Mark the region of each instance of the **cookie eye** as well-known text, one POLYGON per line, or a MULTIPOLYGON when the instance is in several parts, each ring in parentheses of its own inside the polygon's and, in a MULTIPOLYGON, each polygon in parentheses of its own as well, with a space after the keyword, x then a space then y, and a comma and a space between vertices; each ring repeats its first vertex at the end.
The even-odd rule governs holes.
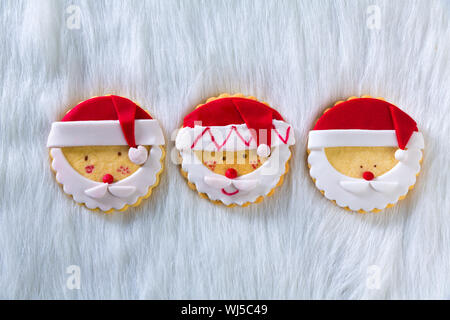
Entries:
POLYGON ((85 162, 86 161, 88 160, 88 156, 86 155, 84 158, 85 162))
POLYGON ((118 152, 118 156, 121 156, 122 155, 121 152, 118 152))
POLYGON ((363 168, 362 164, 360 167, 361 168, 363 168))
POLYGON ((376 165, 373 166, 376 167, 376 165))

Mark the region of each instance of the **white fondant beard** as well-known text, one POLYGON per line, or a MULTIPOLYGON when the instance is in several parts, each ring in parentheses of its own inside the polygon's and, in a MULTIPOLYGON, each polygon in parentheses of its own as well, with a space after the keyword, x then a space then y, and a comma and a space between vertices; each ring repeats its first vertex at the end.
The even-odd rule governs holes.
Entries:
POLYGON ((148 192, 149 187, 153 186, 157 181, 157 174, 162 170, 161 160, 163 153, 159 146, 153 146, 150 150, 150 154, 147 160, 135 173, 124 179, 108 185, 88 179, 80 174, 73 168, 69 164, 60 148, 52 148, 50 152, 53 159, 52 163, 52 167, 56 172, 56 180, 63 185, 64 192, 73 196, 74 200, 79 203, 84 203, 88 209, 93 209, 98 208, 104 211, 112 209, 120 210, 126 205, 131 205, 137 202, 139 197, 145 196, 148 192))
POLYGON ((199 192, 207 194, 210 199, 222 201, 226 205, 235 204, 242 205, 248 202, 255 202, 258 197, 267 195, 277 184, 281 177, 286 172, 286 164, 291 154, 288 145, 282 145, 272 148, 271 155, 262 166, 250 173, 239 177, 235 179, 228 179, 221 175, 214 173, 205 166, 203 164, 192 151, 188 150, 181 151, 182 163, 182 169, 187 173, 189 182, 194 183, 199 192))
POLYGON ((310 175, 316 180, 315 183, 319 190, 323 190, 326 198, 330 200, 335 200, 338 205, 342 207, 349 207, 352 211, 357 211, 361 209, 365 211, 370 211, 374 209, 383 209, 390 203, 394 204, 398 201, 399 197, 406 195, 410 186, 414 185, 416 180, 416 175, 420 170, 420 161, 422 157, 422 153, 420 149, 409 149, 405 151, 408 155, 405 161, 399 161, 391 170, 380 176, 370 181, 354 178, 344 175, 336 170, 329 162, 323 148, 319 149, 311 149, 308 158, 308 162, 310 166, 310 175))

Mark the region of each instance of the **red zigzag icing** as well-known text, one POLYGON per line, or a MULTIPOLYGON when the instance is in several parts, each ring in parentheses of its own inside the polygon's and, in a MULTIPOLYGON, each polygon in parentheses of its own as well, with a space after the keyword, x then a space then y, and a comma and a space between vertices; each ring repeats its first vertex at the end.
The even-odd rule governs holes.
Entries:
MULTIPOLYGON (((211 131, 210 127, 206 127, 202 132, 200 135, 198 135, 191 146, 192 150, 198 142, 207 132, 210 136, 211 140, 215 145, 217 149, 218 150, 219 150, 226 144, 230 137, 233 131, 235 131, 238 137, 243 141, 246 146, 249 146, 253 138, 251 136, 249 140, 245 140, 239 132, 236 126, 232 126, 230 131, 227 136, 224 140, 220 145, 217 143, 215 138, 211 131)), ((281 141, 285 144, 287 144, 289 137, 291 127, 289 126, 287 130, 286 131, 286 136, 283 138, 281 134, 279 132, 275 127, 273 129, 281 141)))

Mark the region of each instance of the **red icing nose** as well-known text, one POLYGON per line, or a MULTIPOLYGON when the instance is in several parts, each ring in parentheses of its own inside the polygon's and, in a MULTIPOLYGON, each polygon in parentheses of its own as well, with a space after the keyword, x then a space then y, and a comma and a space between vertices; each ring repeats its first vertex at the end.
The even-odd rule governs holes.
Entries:
POLYGON ((363 177, 364 179, 369 181, 374 179, 374 174, 372 172, 368 171, 367 171, 363 173, 363 177))
POLYGON ((230 168, 226 170, 225 175, 227 178, 232 179, 233 179, 237 177, 237 172, 234 168, 230 168))
POLYGON ((102 179, 104 183, 108 183, 109 184, 113 182, 114 180, 113 176, 110 174, 105 174, 102 179))

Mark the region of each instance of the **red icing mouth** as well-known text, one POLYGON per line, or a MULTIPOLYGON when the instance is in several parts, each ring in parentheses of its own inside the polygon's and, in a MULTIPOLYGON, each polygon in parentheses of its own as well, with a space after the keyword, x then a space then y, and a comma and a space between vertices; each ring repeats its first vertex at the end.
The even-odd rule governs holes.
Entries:
POLYGON ((90 174, 94 170, 94 166, 93 165, 89 165, 85 167, 85 169, 86 173, 90 174))
POLYGON ((228 196, 231 196, 236 194, 240 191, 238 190, 237 190, 233 192, 229 192, 225 191, 226 190, 222 188, 221 192, 222 190, 222 194, 223 193, 228 196))

